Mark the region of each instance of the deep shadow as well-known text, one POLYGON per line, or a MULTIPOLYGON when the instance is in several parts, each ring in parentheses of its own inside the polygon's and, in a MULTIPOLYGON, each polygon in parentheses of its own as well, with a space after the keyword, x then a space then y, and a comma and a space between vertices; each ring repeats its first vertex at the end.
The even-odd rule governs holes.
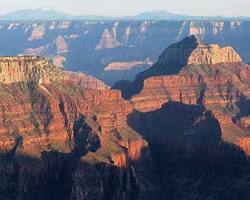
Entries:
POLYGON ((159 199, 160 191, 159 193, 158 179, 154 181, 155 177, 154 171, 151 168, 152 163, 146 156, 125 168, 119 168, 111 164, 99 161, 93 162, 86 162, 81 159, 90 151, 95 152, 100 146, 99 138, 87 123, 84 116, 80 115, 75 122, 73 128, 74 143, 73 150, 69 153, 64 153, 56 151, 50 151, 42 152, 41 158, 33 158, 28 156, 15 154, 16 147, 11 154, 0 154, 0 200, 62 200, 119 200, 117 199, 126 200, 148 200, 159 199))
POLYGON ((34 158, 17 154, 17 150, 22 146, 22 137, 17 137, 15 146, 10 152, 0 155, 0 199, 7 200, 11 199, 44 200, 52 200, 50 199, 59 200, 67 200, 71 198, 74 180, 74 176, 79 166, 81 158, 89 152, 95 152, 100 146, 100 140, 98 136, 87 123, 83 115, 79 115, 76 119, 73 125, 73 148, 70 153, 66 153, 55 151, 43 151, 40 158, 34 158))
POLYGON ((207 111, 201 106, 192 106, 174 102, 169 102, 162 106, 162 108, 153 112, 143 113, 135 111, 128 117, 128 124, 144 136, 149 143, 153 158, 158 170, 158 175, 161 180, 162 187, 163 199, 193 200, 194 199, 250 199, 250 194, 249 190, 250 184, 249 174, 250 175, 248 158, 240 148, 232 144, 225 143, 222 138, 220 126, 218 122, 211 113, 207 111))
POLYGON ((95 152, 100 146, 100 140, 98 136, 86 122, 85 116, 81 115, 75 120, 73 127, 73 149, 71 153, 51 152, 53 151, 47 152, 43 152, 41 157, 42 161, 46 163, 47 168, 44 175, 47 179, 45 181, 44 185, 44 189, 42 193, 45 199, 69 199, 72 192, 73 175, 78 167, 80 159, 84 156, 89 152, 95 152))
POLYGON ((36 158, 32 158, 28 156, 17 156, 10 158, 4 154, 0 154, 0 200, 11 200, 15 199, 32 200, 86 200, 121 200, 125 199, 130 200, 148 200, 159 199, 160 194, 158 188, 151 184, 146 182, 149 172, 145 170, 144 172, 131 165, 126 168, 119 168, 111 164, 101 162, 95 163, 90 163, 79 160, 72 154, 67 154, 56 152, 44 152, 41 159, 36 158))
POLYGON ((89 151, 98 149, 95 135, 86 122, 84 116, 79 116, 74 125, 74 134, 75 140, 81 140, 74 142, 74 149, 71 153, 51 152, 43 152, 41 158, 32 158, 28 156, 0 154, 0 200, 22 199, 27 200, 78 200, 82 199, 93 200, 115 200, 119 199, 134 200, 159 200, 164 199, 177 200, 216 199, 221 200, 250 199, 250 176, 248 159, 242 150, 233 145, 223 142, 219 124, 212 114, 199 106, 191 106, 173 102, 169 102, 160 109, 149 113, 141 113, 135 110, 128 118, 129 124, 146 138, 149 143, 153 160, 152 165, 156 165, 157 171, 146 165, 151 165, 150 161, 144 156, 139 160, 125 168, 119 168, 107 163, 99 162, 92 163, 80 160, 89 151))
MULTIPOLYGON (((250 115, 250 100, 243 96, 241 96, 239 101, 236 104, 238 108, 237 112, 236 110, 237 113, 233 120, 235 121, 233 122, 239 123, 240 126, 240 122, 241 118, 245 117, 250 115)), ((233 111, 232 111, 233 113, 235 112, 233 111)), ((242 128, 244 128, 243 126, 242 128)))
POLYGON ((16 155, 16 150, 19 148, 22 138, 17 140, 17 145, 8 153, 0 155, 0 199, 3 200, 17 199, 38 200, 52 200, 50 199, 59 200, 66 200, 71 199, 72 189, 74 182, 74 175, 80 164, 81 164, 80 159, 89 152, 95 152, 100 146, 100 141, 97 135, 86 122, 85 117, 81 114, 74 123, 73 128, 73 137, 74 143, 72 152, 68 153, 64 153, 55 151, 50 151, 42 152, 40 159, 21 155, 16 155))
POLYGON ((145 71, 138 74, 133 82, 127 81, 120 81, 114 84, 113 89, 118 89, 122 91, 122 94, 123 98, 128 99, 132 96, 139 93, 142 89, 144 80, 150 77, 154 76, 169 75, 178 73, 183 67, 187 65, 188 61, 188 59, 193 51, 198 45, 199 44, 196 37, 192 35, 192 36, 188 37, 177 43, 171 45, 167 48, 165 50, 159 58, 156 64, 155 63, 152 67, 145 71))
POLYGON ((78 119, 75 122, 73 126, 74 147, 73 153, 79 157, 80 157, 84 156, 87 152, 95 152, 100 146, 100 140, 98 136, 86 122, 85 117, 82 115, 80 115, 78 119))

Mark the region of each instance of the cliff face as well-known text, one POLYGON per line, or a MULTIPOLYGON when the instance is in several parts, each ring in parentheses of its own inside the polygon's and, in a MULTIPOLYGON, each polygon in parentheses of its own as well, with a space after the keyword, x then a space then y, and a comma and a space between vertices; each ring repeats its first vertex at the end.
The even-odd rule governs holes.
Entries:
POLYGON ((178 43, 169 46, 163 53, 156 64, 148 70, 137 75, 136 80, 124 86, 120 82, 120 86, 128 97, 132 95, 130 99, 135 109, 128 117, 129 124, 144 136, 149 143, 153 159, 156 164, 163 190, 162 195, 164 199, 204 199, 212 197, 214 199, 248 199, 250 194, 246 191, 249 186, 248 176, 249 172, 249 164, 248 160, 250 145, 249 139, 250 91, 250 66, 244 63, 238 54, 230 47, 221 48, 217 45, 202 44, 196 37, 192 36, 178 43), (245 191, 243 196, 239 197, 237 193, 237 187, 245 191), (221 184, 227 182, 228 179, 228 184, 221 184))
POLYGON ((136 111, 129 115, 129 124, 136 130, 142 133, 149 142, 154 162, 156 163, 158 173, 159 173, 162 186, 162 199, 167 199, 194 200, 210 198, 221 199, 249 199, 249 193, 247 192, 249 185, 248 177, 249 173, 249 166, 248 159, 241 149, 232 144, 227 143, 223 140, 223 136, 221 131, 220 124, 212 113, 205 110, 203 106, 188 105, 178 102, 169 102, 164 104, 161 108, 150 112, 140 112, 136 111), (241 197, 241 192, 245 193, 241 197))
MULTIPOLYGON (((10 199, 47 200, 55 199, 72 200, 90 199, 101 200, 115 200, 119 199, 134 200, 178 199, 182 200, 215 199, 249 199, 249 154, 250 144, 249 139, 250 89, 250 67, 242 62, 237 53, 229 47, 221 48, 216 45, 204 45, 194 36, 172 45, 164 51, 158 62, 151 68, 137 76, 137 80, 130 84, 140 92, 129 100, 123 100, 121 91, 111 89, 102 82, 88 75, 64 71, 47 60, 37 56, 4 57, 0 58, 0 177, 1 199, 6 200, 10 199)), ((71 25, 65 22, 59 26, 65 30, 71 25)), ((141 31, 146 31, 149 24, 144 24, 141 31)))
POLYGON ((86 75, 66 72, 40 57, 27 57, 0 57, 1 76, 0 83, 0 104, 1 108, 0 119, 0 150, 1 154, 0 173, 1 199, 114 199, 151 199, 149 193, 157 195, 157 182, 152 174, 144 176, 144 170, 153 170, 150 153, 147 142, 135 131, 130 128, 127 123, 127 114, 132 111, 132 106, 129 102, 122 99, 120 91, 110 90, 105 84, 98 80, 86 75), (131 196, 136 190, 136 198, 131 196), (154 188, 147 186, 154 184, 154 188), (126 183, 122 180, 126 177, 126 183))
POLYGON ((163 53, 155 65, 149 69, 139 74, 134 82, 122 82, 118 85, 127 96, 131 96, 130 100, 135 110, 128 117, 128 123, 135 130, 141 133, 148 142, 151 150, 153 160, 159 173, 162 190, 162 199, 178 199, 182 200, 207 199, 249 199, 249 193, 247 192, 249 185, 248 177, 249 173, 249 124, 250 106, 249 102, 250 94, 250 68, 231 47, 221 47, 215 44, 202 44, 197 37, 192 36, 182 41, 169 46, 163 53), (239 190, 244 191, 242 197, 239 190))
POLYGON ((122 81, 115 84, 113 88, 120 89, 123 93, 123 97, 128 99, 133 95, 138 93, 142 90, 144 82, 148 78, 156 76, 169 75, 173 75, 178 73, 182 71, 185 66, 189 66, 187 70, 198 71, 199 67, 196 70, 194 66, 204 66, 199 70, 198 75, 202 70, 206 71, 203 74, 207 71, 214 66, 221 64, 232 63, 239 63, 243 61, 235 50, 230 47, 223 47, 223 48, 216 44, 205 44, 199 40, 196 36, 192 35, 193 36, 188 37, 177 43, 175 43, 166 48, 159 58, 155 65, 145 71, 138 74, 133 82, 128 82, 122 81))
POLYGON ((9 84, 19 82, 24 82, 33 81, 37 83, 39 82, 50 83, 52 79, 54 81, 56 81, 56 79, 61 80, 62 80, 66 78, 64 74, 60 71, 57 71, 55 66, 51 64, 46 60, 36 56, 25 56, 21 57, 1 57, 0 60, 0 82, 4 84, 9 84))
POLYGON ((32 54, 46 56, 55 61, 56 65, 63 66, 69 70, 86 72, 102 80, 111 85, 120 80, 133 80, 137 74, 145 70, 158 60, 158 56, 162 53, 165 48, 171 44, 177 42, 190 35, 195 35, 200 39, 209 43, 217 43, 222 46, 232 46, 242 57, 244 61, 250 61, 250 56, 249 45, 250 25, 249 21, 149 21, 53 21, 45 22, 0 22, 0 55, 32 54), (60 57, 60 63, 57 62, 60 57))
POLYGON ((250 96, 250 87, 249 83, 250 71, 249 65, 242 63, 238 54, 230 47, 221 48, 217 45, 208 45, 199 43, 195 37, 190 37, 179 43, 169 46, 155 65, 150 69, 138 75, 136 80, 133 84, 143 83, 143 87, 138 95, 133 96, 131 99, 136 109, 145 112, 152 111, 161 107, 165 102, 174 101, 192 105, 203 105, 207 109, 212 111, 220 123, 222 130, 222 134, 225 141, 237 143, 238 138, 248 133, 249 100, 250 96), (172 64, 177 63, 187 63, 184 65, 176 65, 180 68, 178 73, 173 75, 163 75, 166 74, 171 74, 171 69, 176 67, 172 64), (171 57, 174 53, 176 56, 171 57), (189 52, 188 54, 182 52, 189 52))
POLYGON ((212 65, 222 63, 230 63, 241 62, 242 60, 238 54, 236 53, 232 47, 226 47, 222 48, 218 45, 217 44, 211 45, 204 45, 200 44, 190 56, 188 60, 188 65, 203 65, 207 64, 212 65))

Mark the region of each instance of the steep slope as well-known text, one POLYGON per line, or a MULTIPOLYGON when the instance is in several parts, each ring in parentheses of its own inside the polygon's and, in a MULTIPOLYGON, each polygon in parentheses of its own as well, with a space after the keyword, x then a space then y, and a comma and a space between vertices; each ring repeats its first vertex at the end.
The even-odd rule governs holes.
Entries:
POLYGON ((248 137, 249 131, 249 120, 250 108, 249 104, 250 94, 250 69, 249 65, 243 63, 239 55, 230 47, 221 48, 217 45, 209 45, 200 43, 195 37, 191 37, 185 39, 179 43, 172 45, 164 51, 159 60, 152 68, 138 75, 137 80, 133 83, 140 93, 130 98, 136 109, 145 112, 151 111, 159 108, 165 103, 169 101, 176 101, 193 105, 203 105, 207 109, 212 111, 220 123, 222 130, 222 136, 225 141, 239 144, 249 153, 246 141, 241 142, 242 138, 248 137))
POLYGON ((248 158, 241 149, 234 145, 224 142, 221 133, 220 125, 212 113, 205 110, 202 106, 188 105, 177 102, 168 102, 158 109, 151 112, 140 112, 136 111, 129 116, 129 124, 136 130, 142 133, 149 142, 150 147, 154 161, 157 167, 157 172, 159 173, 162 186, 162 199, 194 200, 203 199, 212 199, 225 200, 242 199, 246 200, 250 198, 249 188, 250 186, 249 173, 250 175, 248 158))
POLYGON ((157 196, 157 180, 154 174, 145 174, 147 170, 154 171, 147 143, 139 134, 127 125, 127 114, 132 111, 132 104, 122 99, 120 91, 109 90, 103 83, 83 74, 68 73, 55 66, 43 58, 34 56, 23 57, 0 57, 0 104, 1 108, 0 119, 0 149, 1 153, 0 174, 1 199, 108 199, 152 199, 150 195, 157 196))
POLYGON ((152 76, 169 75, 178 73, 184 67, 187 65, 213 65, 221 63, 238 63, 242 61, 239 55, 230 47, 219 48, 221 47, 216 44, 209 45, 201 43, 196 36, 192 35, 193 36, 188 37, 177 43, 170 45, 161 55, 155 65, 154 65, 149 69, 143 72, 139 73, 136 77, 135 81, 131 82, 124 82, 122 81, 115 84, 114 88, 122 90, 124 98, 129 98, 133 95, 138 93, 142 90, 144 80, 152 76))
POLYGON ((128 117, 128 121, 131 126, 145 137, 149 144, 161 183, 162 191, 162 199, 196 200, 201 199, 249 199, 250 195, 248 191, 250 184, 249 177, 250 173, 249 168, 250 131, 249 127, 250 105, 250 66, 244 63, 238 54, 230 47, 221 47, 215 44, 203 44, 196 37, 192 36, 172 45, 165 50, 153 67, 139 74, 134 82, 129 86, 137 89, 138 94, 134 94, 130 99, 134 107, 134 111, 128 117))

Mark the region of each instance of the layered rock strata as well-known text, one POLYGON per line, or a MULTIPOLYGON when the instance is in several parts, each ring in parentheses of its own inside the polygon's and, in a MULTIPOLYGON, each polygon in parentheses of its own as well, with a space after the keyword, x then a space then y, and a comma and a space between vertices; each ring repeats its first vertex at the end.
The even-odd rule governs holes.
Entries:
POLYGON ((191 105, 204 105, 206 109, 211 110, 220 123, 222 130, 223 137, 225 141, 237 143, 238 138, 247 137, 249 129, 248 124, 250 92, 250 68, 248 64, 243 63, 239 55, 230 47, 226 47, 222 48, 217 45, 204 44, 199 41, 193 36, 178 43, 174 44, 167 48, 153 67, 138 75, 137 78, 131 85, 138 89, 139 94, 132 96, 131 100, 137 110, 144 112, 152 111, 160 108, 165 103, 169 101, 176 101, 191 105), (175 74, 172 72, 178 68, 175 74))
POLYGON ((147 142, 135 131, 130 128, 127 123, 127 116, 133 109, 131 104, 123 99, 120 91, 111 90, 102 82, 90 76, 62 71, 62 69, 53 65, 48 60, 34 56, 22 56, 20 57, 0 57, 0 64, 0 146, 1 157, 0 170, 0 177, 1 199, 82 199, 85 194, 85 199, 132 199, 131 195, 136 191, 138 199, 149 199, 146 194, 158 191, 156 187, 149 187, 149 185, 158 185, 156 181, 150 179, 156 175, 147 175, 143 178, 143 170, 153 170, 150 153, 147 142), (89 180, 96 180, 84 184, 84 179, 89 169, 91 173, 87 175, 89 180), (126 182, 122 181, 122 176, 126 177, 126 182), (113 186, 111 179, 116 182, 113 186), (92 192, 91 187, 95 188, 92 192))

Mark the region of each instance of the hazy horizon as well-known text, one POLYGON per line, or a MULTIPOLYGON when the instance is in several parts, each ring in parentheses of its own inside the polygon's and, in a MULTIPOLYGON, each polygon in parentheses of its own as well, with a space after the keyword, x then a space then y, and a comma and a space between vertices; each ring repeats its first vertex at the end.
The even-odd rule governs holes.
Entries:
POLYGON ((169 12, 183 15, 204 16, 214 16, 218 15, 223 16, 249 16, 250 0, 220 0, 222 1, 214 0, 209 0, 209 3, 199 0, 177 0, 173 1, 159 0, 143 0, 143 3, 139 0, 108 0, 100 3, 99 0, 38 0, 34 1, 30 0, 21 0, 17 3, 16 0, 2 0, 1 5, 0 16, 17 10, 30 9, 35 9, 45 7, 50 10, 55 10, 63 12, 74 15, 92 15, 115 16, 124 16, 135 15, 142 12, 156 10, 164 10, 169 12))

